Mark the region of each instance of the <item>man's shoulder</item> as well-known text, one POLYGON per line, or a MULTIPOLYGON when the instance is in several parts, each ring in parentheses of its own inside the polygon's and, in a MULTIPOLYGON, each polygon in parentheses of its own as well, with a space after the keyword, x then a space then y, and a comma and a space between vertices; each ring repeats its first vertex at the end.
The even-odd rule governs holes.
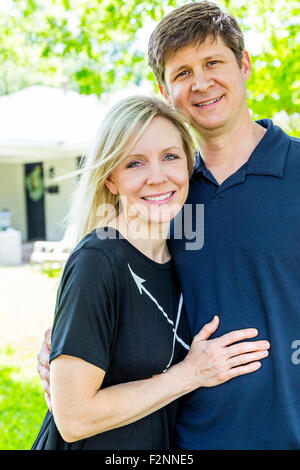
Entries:
POLYGON ((296 136, 290 136, 289 134, 289 148, 288 153, 291 159, 292 158, 295 162, 296 163, 297 161, 297 167, 299 163, 300 153, 300 138, 294 137, 296 136))
POLYGON ((276 135, 277 138, 282 138, 284 135, 284 138, 289 140, 291 143, 296 144, 297 148, 300 144, 300 138, 297 137, 288 133, 288 131, 284 130, 280 125, 275 123, 273 124, 271 120, 267 119, 266 120, 258 121, 259 122, 263 122, 263 121, 267 122, 271 122, 273 127, 274 131, 277 131, 275 135, 276 135))
POLYGON ((289 136, 291 142, 296 145, 296 146, 299 150, 300 142, 300 138, 298 138, 294 136, 289 136))

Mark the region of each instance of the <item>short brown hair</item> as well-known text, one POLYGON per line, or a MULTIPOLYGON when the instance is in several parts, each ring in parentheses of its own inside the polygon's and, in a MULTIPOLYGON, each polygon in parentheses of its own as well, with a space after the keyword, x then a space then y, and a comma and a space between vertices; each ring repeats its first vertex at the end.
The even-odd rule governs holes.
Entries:
POLYGON ((244 47, 243 35, 239 26, 235 18, 227 12, 223 11, 214 3, 204 1, 200 2, 186 4, 174 10, 164 17, 158 24, 152 33, 149 41, 148 50, 148 56, 149 64, 153 71, 157 81, 161 85, 165 85, 164 71, 166 61, 175 53, 180 49, 190 44, 200 44, 204 42, 208 36, 212 36, 215 40, 219 35, 227 47, 229 47, 234 53, 238 63, 241 67, 244 47))

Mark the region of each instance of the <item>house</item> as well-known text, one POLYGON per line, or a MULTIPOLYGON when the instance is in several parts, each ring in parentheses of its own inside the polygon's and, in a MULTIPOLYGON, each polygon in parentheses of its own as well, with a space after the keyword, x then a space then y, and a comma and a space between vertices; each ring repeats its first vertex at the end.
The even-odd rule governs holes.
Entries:
POLYGON ((108 107, 117 100, 129 94, 138 94, 146 90, 139 88, 121 90, 111 95, 105 95, 99 100, 94 95, 86 96, 65 88, 57 88, 42 86, 33 86, 0 98, 0 211, 6 210, 11 213, 11 226, 22 233, 23 242, 39 240, 57 241, 63 238, 65 227, 64 219, 68 211, 73 190, 76 183, 76 177, 55 181, 59 177, 77 170, 80 158, 88 152, 98 128, 108 107))

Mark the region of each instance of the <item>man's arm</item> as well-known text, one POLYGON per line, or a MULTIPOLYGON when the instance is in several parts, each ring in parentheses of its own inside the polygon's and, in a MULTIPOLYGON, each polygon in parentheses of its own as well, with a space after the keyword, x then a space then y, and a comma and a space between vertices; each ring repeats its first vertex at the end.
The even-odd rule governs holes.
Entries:
POLYGON ((44 336, 43 342, 42 342, 40 350, 37 356, 38 363, 37 366, 37 370, 40 376, 45 393, 45 399, 50 412, 52 412, 51 398, 50 393, 50 369, 49 358, 51 346, 51 337, 52 329, 50 328, 45 331, 44 336))

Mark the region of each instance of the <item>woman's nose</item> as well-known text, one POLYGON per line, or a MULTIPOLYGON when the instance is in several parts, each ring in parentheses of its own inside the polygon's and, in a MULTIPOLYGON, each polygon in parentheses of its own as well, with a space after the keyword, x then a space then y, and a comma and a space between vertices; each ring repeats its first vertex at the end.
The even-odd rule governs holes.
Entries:
POLYGON ((164 170, 160 164, 156 164, 154 165, 150 165, 149 168, 149 172, 147 180, 147 184, 161 184, 167 181, 167 177, 164 171, 164 170))

